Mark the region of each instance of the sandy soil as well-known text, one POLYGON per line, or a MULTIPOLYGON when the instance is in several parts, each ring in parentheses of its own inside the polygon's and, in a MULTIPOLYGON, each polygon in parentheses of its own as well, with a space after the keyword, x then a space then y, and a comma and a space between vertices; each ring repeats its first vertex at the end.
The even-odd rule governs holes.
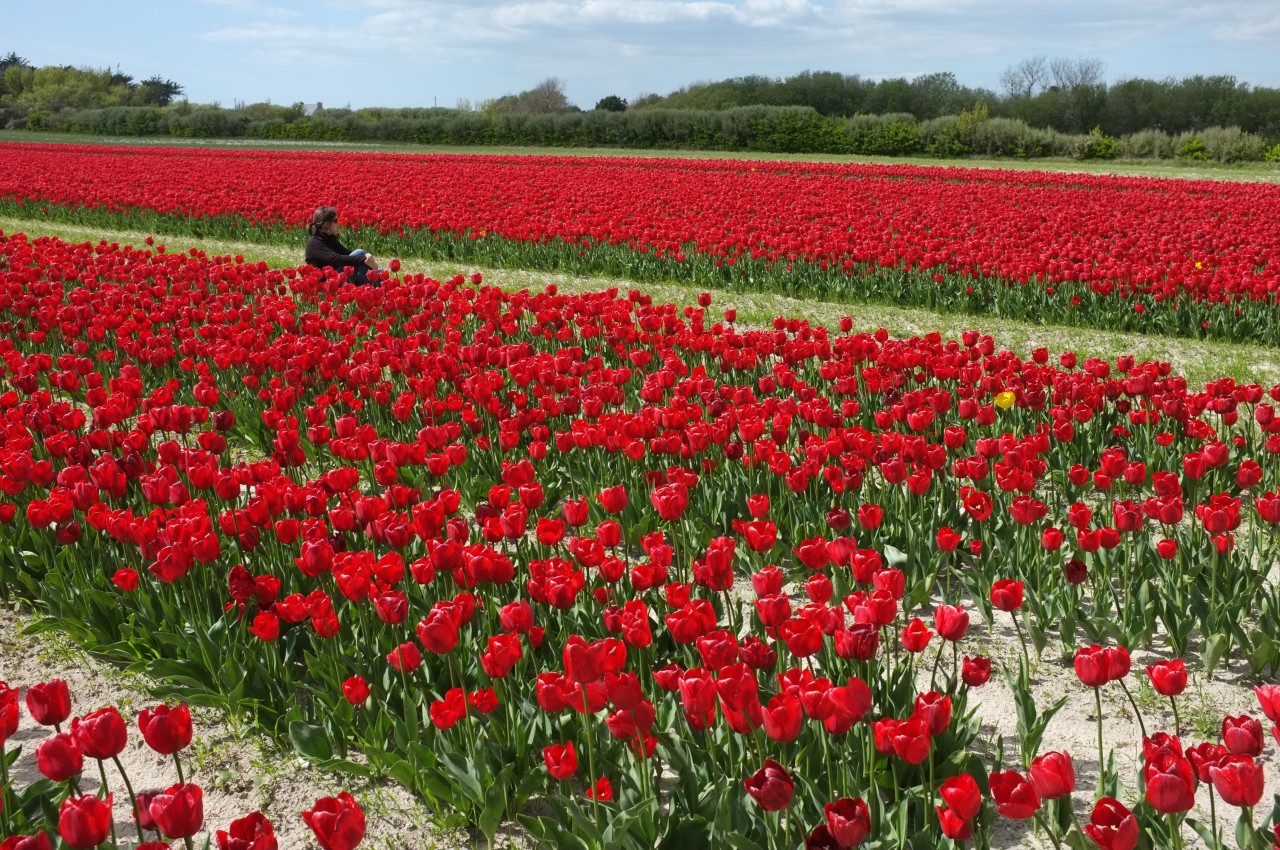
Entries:
MULTIPOLYGON (((317 846, 299 815, 318 797, 349 789, 368 814, 368 836, 362 846, 382 850, 443 850, 479 846, 480 841, 466 833, 445 833, 432 827, 429 811, 395 784, 375 784, 326 775, 217 711, 196 710, 195 742, 182 754, 188 778, 204 788, 206 827, 212 831, 251 811, 262 810, 274 823, 283 849, 317 846)), ((57 632, 25 637, 20 632, 32 620, 29 614, 0 609, 0 678, 20 687, 59 676, 69 682, 75 712, 80 714, 115 703, 130 722, 130 742, 121 758, 136 790, 162 788, 176 781, 172 762, 147 749, 132 722, 138 711, 155 704, 144 677, 123 672, 86 654, 57 632)), ((1076 767, 1075 811, 1083 823, 1089 817, 1098 776, 1095 710, 1092 692, 1078 681, 1068 658, 1059 658, 1052 643, 1041 662, 1033 662, 1033 688, 1040 711, 1064 695, 1068 701, 1048 725, 1042 749, 1070 752, 1076 767)), ((1212 682, 1193 668, 1190 686, 1179 702, 1185 744, 1218 739, 1222 716, 1248 714, 1263 719, 1252 691, 1248 666, 1236 661, 1219 668, 1212 682)), ((1012 691, 997 668, 988 684, 970 694, 982 727, 977 748, 989 765, 1002 735, 1005 769, 1019 769, 1016 711, 1012 691)), ((1104 745, 1115 752, 1126 804, 1137 804, 1135 779, 1141 768, 1141 734, 1131 706, 1118 686, 1109 685, 1103 693, 1104 745)), ((990 635, 976 610, 971 610, 971 629, 963 646, 967 654, 986 654, 999 664, 1016 665, 1020 647, 1007 615, 997 612, 997 625, 990 635)), ((1168 702, 1151 690, 1141 666, 1161 659, 1157 654, 1135 650, 1129 681, 1149 733, 1174 729, 1168 702)), ((19 787, 38 778, 33 749, 47 733, 25 717, 11 743, 24 747, 13 774, 19 787)), ((1047 848, 1052 845, 1027 822, 1015 823, 997 817, 993 847, 1047 848)), ((122 838, 134 833, 117 771, 108 766, 107 780, 117 792, 117 829, 122 838)), ((1267 766, 1267 790, 1257 816, 1265 816, 1280 785, 1271 741, 1262 760, 1267 766)), ((936 638, 925 655, 918 687, 927 691, 936 638)), ((1208 790, 1202 786, 1193 816, 1209 821, 1208 790)), ((1219 803, 1219 822, 1229 833, 1239 812, 1219 803)), ((89 792, 99 785, 92 768, 83 775, 82 787, 89 792)), ((1199 846, 1187 828, 1187 847, 1199 846)))
MULTIPOLYGON (((279 750, 271 741, 216 711, 193 709, 194 736, 192 745, 181 753, 187 780, 203 787, 205 823, 208 834, 253 811, 260 810, 273 822, 282 850, 318 847, 299 814, 318 798, 346 790, 353 794, 367 813, 368 833, 361 847, 373 850, 441 850, 477 846, 465 833, 449 834, 433 828, 427 809, 396 784, 371 784, 364 780, 327 775, 294 756, 279 750)), ((177 782, 173 761, 148 749, 136 727, 136 713, 159 702, 148 694, 147 679, 127 673, 88 655, 57 632, 27 637, 20 632, 33 618, 28 614, 0 608, 0 679, 25 690, 30 684, 58 677, 68 681, 75 715, 115 704, 129 722, 129 742, 120 759, 136 791, 160 789, 177 782)), ((34 749, 52 731, 34 724, 23 708, 18 732, 10 739, 9 746, 20 745, 23 751, 12 774, 18 788, 41 777, 35 765, 34 749)), ((136 835, 125 789, 113 765, 106 766, 107 781, 116 795, 116 827, 122 847, 131 846, 136 835)), ((88 793, 100 787, 96 769, 87 764, 80 785, 88 793)), ((196 847, 203 846, 204 833, 196 837, 196 847)))
MULTIPOLYGON (((1040 752, 1053 750, 1069 752, 1075 765, 1077 784, 1073 798, 1074 810, 1081 823, 1086 823, 1093 806, 1098 777, 1096 710, 1093 691, 1078 680, 1069 657, 1059 657, 1058 640, 1052 637, 1041 661, 1036 662, 1032 648, 1032 687, 1038 711, 1043 712, 1063 696, 1067 701, 1047 726, 1040 752)), ((961 645, 970 656, 976 651, 993 659, 993 674, 987 685, 971 691, 970 702, 983 726, 980 738, 991 753, 1003 735, 1005 769, 1021 769, 1017 715, 1012 689, 998 668, 1017 668, 1020 645, 1008 614, 996 611, 996 625, 990 635, 976 610, 970 609, 971 625, 968 638, 961 645)), ((1220 742, 1222 717, 1248 715, 1260 720, 1268 733, 1270 726, 1260 709, 1252 687, 1256 680, 1243 660, 1223 660, 1210 681, 1203 674, 1198 656, 1188 655, 1189 687, 1178 699, 1183 745, 1189 747, 1204 741, 1220 742)), ((1116 753, 1116 768, 1124 790, 1118 797, 1131 808, 1141 801, 1135 785, 1142 768, 1142 734, 1132 706, 1119 685, 1112 683, 1102 689, 1104 749, 1116 753)), ((1143 668, 1171 656, 1139 649, 1132 651, 1132 670, 1126 681, 1142 715, 1147 734, 1174 732, 1174 718, 1168 699, 1156 694, 1143 668)), ((1265 767, 1266 784, 1263 799, 1254 812, 1257 823, 1268 815, 1280 789, 1275 742, 1268 734, 1260 761, 1265 767)), ((1051 847, 1043 835, 1034 835, 1025 826, 997 818, 994 847, 1051 847)), ((1217 801, 1218 822, 1229 846, 1234 846, 1234 826, 1240 811, 1217 801)), ((1208 784, 1201 784, 1191 816, 1207 824, 1211 818, 1208 784)), ((1183 829, 1187 848, 1205 846, 1189 827, 1183 829)), ((928 688, 928 675, 921 674, 921 689, 928 688)), ((932 661, 933 645, 925 655, 932 661)))

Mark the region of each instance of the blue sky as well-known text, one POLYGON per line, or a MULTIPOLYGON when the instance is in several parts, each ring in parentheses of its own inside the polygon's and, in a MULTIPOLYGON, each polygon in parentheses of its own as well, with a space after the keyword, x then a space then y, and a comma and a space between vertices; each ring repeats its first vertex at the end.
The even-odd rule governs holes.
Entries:
POLYGON ((587 109, 608 93, 631 99, 646 92, 666 93, 689 83, 749 74, 785 76, 810 68, 880 78, 952 71, 962 83, 997 89, 1000 71, 1032 55, 1097 58, 1105 64, 1105 79, 1229 74, 1251 84, 1280 87, 1280 0, 1073 0, 627 0, 347 0, 131 0, 127 4, 98 0, 0 0, 0 52, 15 51, 37 64, 115 67, 140 79, 156 74, 182 83, 195 102, 322 102, 328 106, 452 106, 520 92, 553 75, 563 80, 569 100, 587 109))

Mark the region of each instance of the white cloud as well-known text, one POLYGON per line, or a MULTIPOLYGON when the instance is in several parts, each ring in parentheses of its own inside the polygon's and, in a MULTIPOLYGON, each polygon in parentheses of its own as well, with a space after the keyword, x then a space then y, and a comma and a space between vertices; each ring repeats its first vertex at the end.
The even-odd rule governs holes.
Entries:
POLYGON ((1280 13, 1272 10, 1264 10, 1262 16, 1244 15, 1236 22, 1215 28, 1213 35, 1216 40, 1230 44, 1250 44, 1267 45, 1280 50, 1280 13))
POLYGON ((548 75, 565 78, 571 98, 591 103, 607 89, 626 94, 669 91, 691 82, 749 74, 785 75, 804 70, 833 70, 877 79, 953 70, 961 84, 994 87, 1000 69, 1035 54, 1098 58, 1108 65, 1107 78, 1181 76, 1194 73, 1234 73, 1257 84, 1275 85, 1280 80, 1250 77, 1245 68, 1274 68, 1265 47, 1280 41, 1280 0, 1076 0, 1071 5, 1051 0, 362 0, 197 0, 202 5, 223 10, 199 40, 216 47, 224 61, 290 63, 318 57, 343 66, 352 99, 415 101, 417 89, 429 88, 450 102, 456 97, 481 99, 519 90, 548 75))

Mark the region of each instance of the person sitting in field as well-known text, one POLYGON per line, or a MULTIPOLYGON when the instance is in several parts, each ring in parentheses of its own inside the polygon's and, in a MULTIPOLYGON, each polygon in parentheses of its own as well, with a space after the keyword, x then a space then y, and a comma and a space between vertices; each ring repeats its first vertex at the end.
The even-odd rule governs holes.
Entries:
POLYGON ((369 273, 379 268, 373 256, 360 249, 350 251, 338 241, 338 214, 335 208, 324 205, 315 211, 312 221, 308 228, 309 235, 305 250, 305 263, 318 268, 328 267, 347 272, 349 281, 357 285, 370 284, 369 273))

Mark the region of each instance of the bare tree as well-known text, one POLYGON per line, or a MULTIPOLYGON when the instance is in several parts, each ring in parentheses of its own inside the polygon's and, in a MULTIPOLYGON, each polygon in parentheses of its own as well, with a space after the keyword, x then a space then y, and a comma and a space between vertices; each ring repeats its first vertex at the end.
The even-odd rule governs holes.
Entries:
POLYGON ((571 107, 564 92, 564 82, 556 77, 549 77, 533 88, 518 95, 513 112, 527 114, 548 114, 562 112, 571 107))
POLYGON ((1026 58, 1002 72, 999 79, 1001 86, 1010 98, 1025 97, 1029 98, 1035 94, 1037 88, 1043 88, 1048 79, 1048 62, 1044 54, 1026 58))
POLYGON ((1063 90, 1072 90, 1084 86, 1090 86, 1102 82, 1105 65, 1100 59, 1087 57, 1074 58, 1066 57, 1053 57, 1048 66, 1055 86, 1063 90))

